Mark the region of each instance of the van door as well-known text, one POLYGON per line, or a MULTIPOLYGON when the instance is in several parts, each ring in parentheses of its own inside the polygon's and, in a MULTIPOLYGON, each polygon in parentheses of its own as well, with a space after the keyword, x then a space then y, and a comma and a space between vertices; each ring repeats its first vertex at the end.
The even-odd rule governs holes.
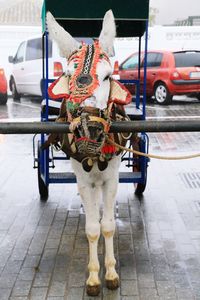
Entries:
POLYGON ((40 84, 42 77, 42 39, 40 38, 34 38, 36 39, 31 39, 27 41, 25 58, 24 77, 24 82, 25 84, 24 89, 24 93, 31 95, 34 95, 41 96, 41 89, 40 84))
POLYGON ((16 86, 18 93, 23 93, 24 85, 24 70, 25 56, 25 52, 26 42, 22 42, 19 46, 16 54, 13 61, 14 65, 13 66, 13 74, 16 86))

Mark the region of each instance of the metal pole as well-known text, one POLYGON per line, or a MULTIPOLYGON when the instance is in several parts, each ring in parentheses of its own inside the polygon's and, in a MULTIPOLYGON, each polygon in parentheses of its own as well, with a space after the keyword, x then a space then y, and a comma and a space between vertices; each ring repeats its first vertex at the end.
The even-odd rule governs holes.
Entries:
MULTIPOLYGON (((196 132, 200 131, 200 120, 186 120, 164 121, 152 121, 141 121, 113 122, 110 128, 110 132, 196 132)), ((69 132, 69 124, 61 124, 49 122, 0 122, 0 134, 22 134, 45 133, 65 133, 69 132)))

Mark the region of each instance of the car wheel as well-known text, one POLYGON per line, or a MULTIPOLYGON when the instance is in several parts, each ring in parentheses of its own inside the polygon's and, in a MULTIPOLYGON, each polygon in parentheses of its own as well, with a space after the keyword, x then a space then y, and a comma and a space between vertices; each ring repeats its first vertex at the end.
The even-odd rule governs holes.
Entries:
POLYGON ((18 93, 14 79, 12 79, 11 84, 11 89, 13 100, 20 100, 20 94, 18 93))
POLYGON ((146 95, 146 101, 150 103, 154 102, 153 101, 152 96, 146 95))
POLYGON ((172 96, 169 92, 168 89, 164 83, 161 82, 159 83, 155 86, 154 93, 155 99, 158 104, 163 105, 167 105, 171 103, 172 101, 172 96))
POLYGON ((200 93, 198 93, 197 92, 196 97, 200 102, 200 93))
POLYGON ((5 94, 0 94, 0 105, 5 105, 7 103, 7 99, 8 99, 7 93, 5 94))

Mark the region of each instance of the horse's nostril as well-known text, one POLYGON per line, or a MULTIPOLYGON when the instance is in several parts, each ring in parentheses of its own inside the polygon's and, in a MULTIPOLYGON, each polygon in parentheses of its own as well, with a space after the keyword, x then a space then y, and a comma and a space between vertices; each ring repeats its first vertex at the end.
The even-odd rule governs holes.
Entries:
POLYGON ((92 77, 88 74, 83 74, 79 75, 76 81, 77 81, 77 85, 80 87, 89 86, 87 85, 91 84, 92 80, 92 77))

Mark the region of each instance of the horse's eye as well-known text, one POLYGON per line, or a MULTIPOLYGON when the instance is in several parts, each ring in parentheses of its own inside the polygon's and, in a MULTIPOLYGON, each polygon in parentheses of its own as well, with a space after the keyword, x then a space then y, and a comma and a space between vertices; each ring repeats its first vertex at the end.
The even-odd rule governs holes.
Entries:
POLYGON ((107 75, 104 79, 104 81, 108 80, 110 77, 110 75, 107 75))

